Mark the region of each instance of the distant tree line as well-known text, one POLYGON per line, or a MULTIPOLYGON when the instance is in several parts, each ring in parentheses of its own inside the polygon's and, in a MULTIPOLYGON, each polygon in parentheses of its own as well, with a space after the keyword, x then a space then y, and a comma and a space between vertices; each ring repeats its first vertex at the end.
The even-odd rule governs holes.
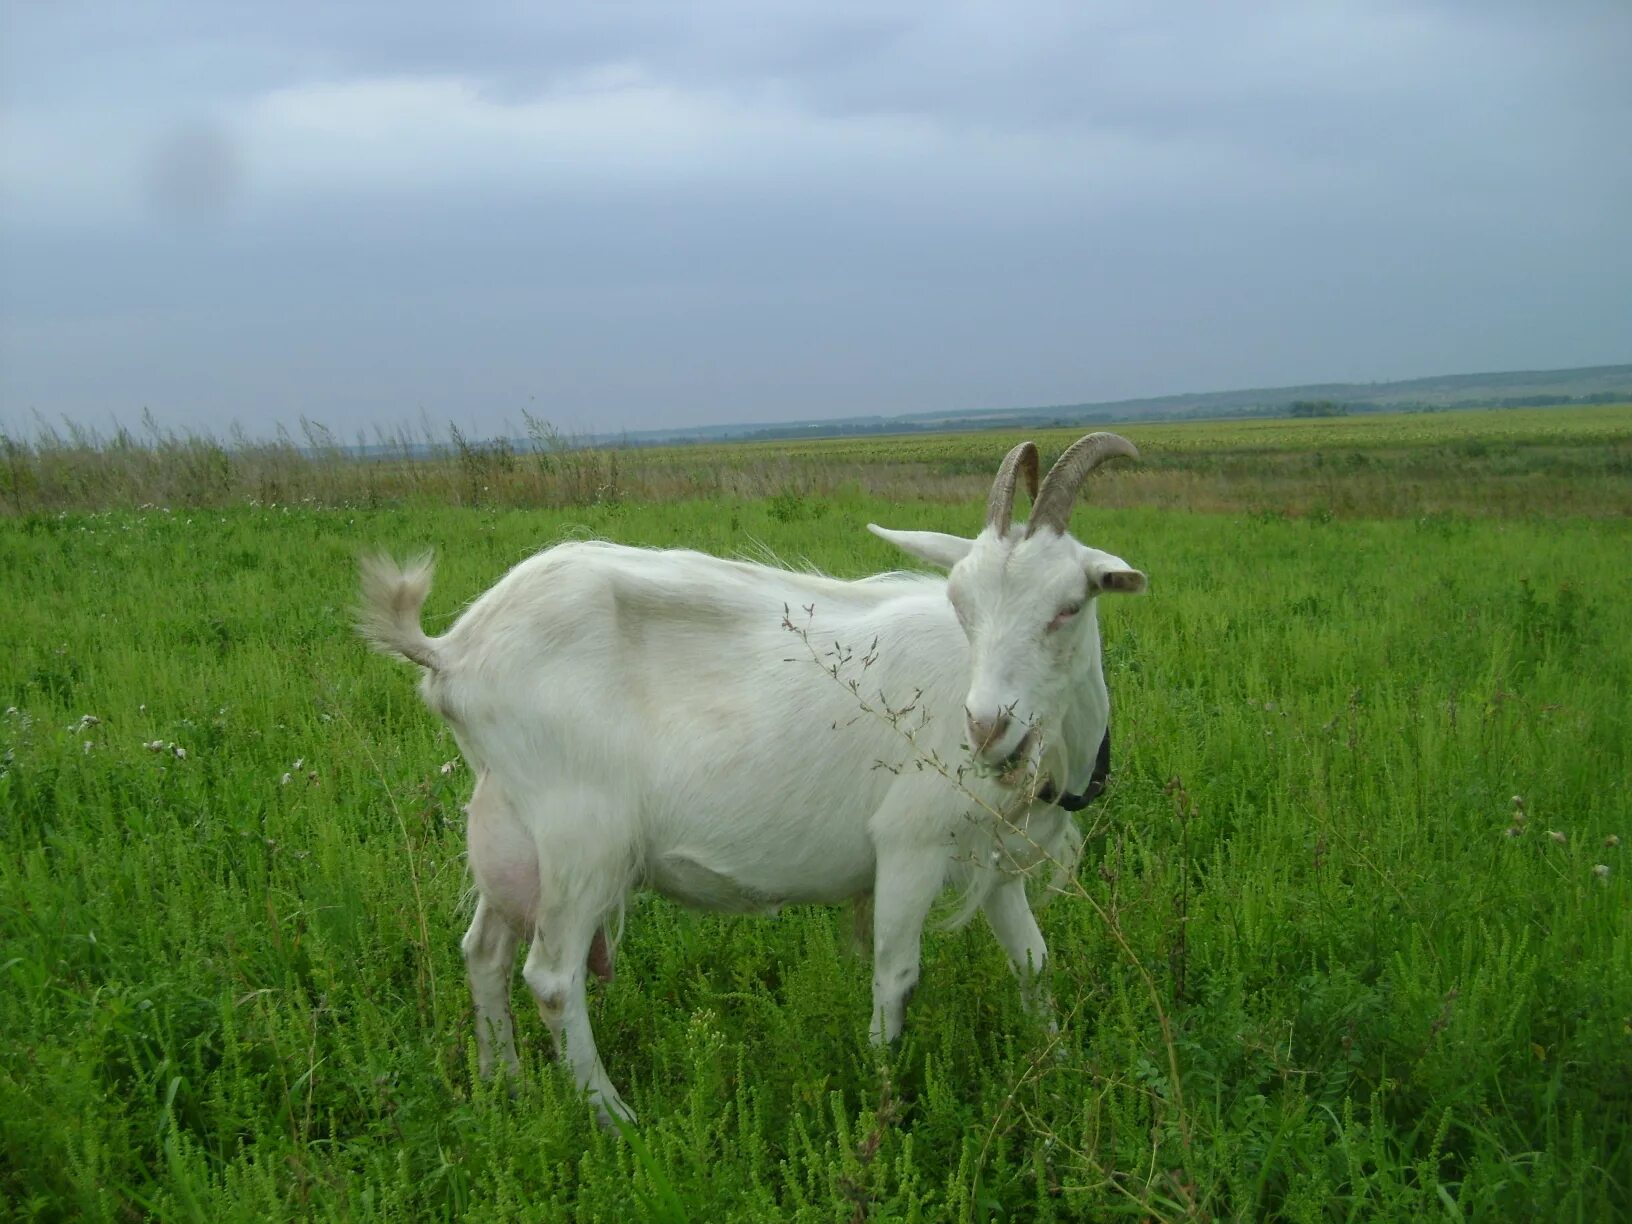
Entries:
POLYGON ((1574 396, 1560 393, 1548 393, 1517 396, 1472 398, 1440 402, 1406 401, 1347 403, 1324 399, 1294 401, 1279 412, 1270 409, 1265 415, 1285 415, 1295 418, 1309 418, 1343 416, 1353 413, 1416 412, 1487 408, 1524 408, 1552 406, 1610 404, 1632 401, 1632 391, 1611 391, 1574 396))
POLYGON ((1576 396, 1558 394, 1505 397, 1489 401, 1490 406, 1503 407, 1533 407, 1575 404, 1609 404, 1628 401, 1629 392, 1605 392, 1576 396))

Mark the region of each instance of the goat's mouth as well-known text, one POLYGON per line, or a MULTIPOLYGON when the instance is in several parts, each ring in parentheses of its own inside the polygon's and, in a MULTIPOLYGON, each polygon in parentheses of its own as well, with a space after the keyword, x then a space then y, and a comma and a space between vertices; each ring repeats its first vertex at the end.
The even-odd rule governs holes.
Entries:
POLYGON ((1006 757, 990 766, 991 771, 1003 785, 1017 786, 1025 782, 1032 769, 1034 751, 1038 742, 1038 730, 1034 727, 1028 730, 1015 747, 1006 757))

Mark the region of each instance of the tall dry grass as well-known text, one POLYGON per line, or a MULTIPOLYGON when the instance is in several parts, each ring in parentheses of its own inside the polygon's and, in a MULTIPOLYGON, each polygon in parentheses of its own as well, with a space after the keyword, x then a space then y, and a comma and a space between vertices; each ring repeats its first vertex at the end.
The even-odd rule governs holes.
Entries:
MULTIPOLYGON (((302 419, 297 434, 282 430, 271 440, 164 430, 148 419, 140 433, 39 425, 30 438, 0 433, 0 512, 13 515, 139 507, 216 508, 230 505, 563 507, 721 498, 819 498, 844 493, 958 503, 983 496, 998 456, 1016 439, 1006 432, 733 444, 622 447, 584 446, 541 419, 526 414, 524 435, 479 441, 452 424, 441 434, 428 425, 346 442, 320 423, 302 419)), ((1306 516, 1408 517, 1439 513, 1511 517, 1537 513, 1619 517, 1632 514, 1632 407, 1555 414, 1545 427, 1503 433, 1516 414, 1461 414, 1453 424, 1426 429, 1413 417, 1367 421, 1365 430, 1312 432, 1307 423, 1219 422, 1116 426, 1142 446, 1142 462, 1108 471, 1095 483, 1095 504, 1306 516)), ((1076 431, 1052 431, 1042 436, 1046 459, 1076 431)))

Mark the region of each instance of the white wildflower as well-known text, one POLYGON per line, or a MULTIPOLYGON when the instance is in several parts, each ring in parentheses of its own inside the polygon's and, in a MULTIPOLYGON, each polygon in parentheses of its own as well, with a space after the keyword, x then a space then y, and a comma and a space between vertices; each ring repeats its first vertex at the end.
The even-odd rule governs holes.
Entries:
POLYGON ((171 744, 171 750, 175 758, 179 760, 184 760, 188 757, 186 749, 178 745, 171 744))
POLYGON ((292 779, 292 773, 286 772, 281 775, 280 781, 280 785, 288 785, 292 779))
POLYGON ((1567 835, 1561 831, 1549 830, 1546 835, 1555 843, 1563 844, 1567 842, 1567 835))
POLYGON ((1611 869, 1607 864, 1597 864, 1592 869, 1593 875, 1600 880, 1607 881, 1610 875, 1611 869))
POLYGON ((1605 846, 1611 848, 1617 847, 1620 843, 1619 837, 1613 833, 1605 837, 1604 842, 1605 846))
POLYGON ((449 775, 459 768, 459 762, 456 758, 443 763, 440 767, 440 773, 443 775, 449 775))

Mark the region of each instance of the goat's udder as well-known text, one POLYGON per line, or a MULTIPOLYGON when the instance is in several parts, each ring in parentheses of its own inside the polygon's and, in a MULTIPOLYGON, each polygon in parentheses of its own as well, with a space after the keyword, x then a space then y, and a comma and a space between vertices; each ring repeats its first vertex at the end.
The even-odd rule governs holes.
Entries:
POLYGON ((598 929, 595 933, 588 955, 587 963, 589 971, 604 982, 612 982, 614 973, 610 950, 604 929, 598 929))

